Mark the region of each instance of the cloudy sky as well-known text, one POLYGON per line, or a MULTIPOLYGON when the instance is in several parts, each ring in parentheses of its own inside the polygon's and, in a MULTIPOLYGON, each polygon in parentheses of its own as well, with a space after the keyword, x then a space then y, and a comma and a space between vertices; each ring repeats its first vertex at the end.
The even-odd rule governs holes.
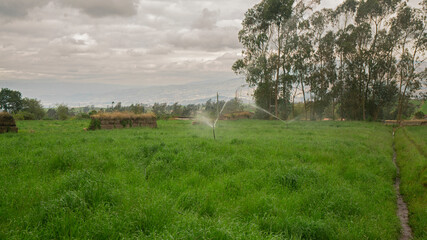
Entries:
MULTIPOLYGON (((0 0, 0 87, 14 88, 21 91, 24 95, 41 99, 45 104, 62 103, 61 96, 86 92, 107 92, 114 89, 143 88, 154 86, 166 86, 207 81, 213 82, 236 78, 231 69, 232 63, 237 59, 241 49, 237 36, 245 11, 261 0, 0 0)), ((321 5, 331 7, 340 1, 324 0, 321 5)), ((242 84, 236 80, 237 85, 242 84)))

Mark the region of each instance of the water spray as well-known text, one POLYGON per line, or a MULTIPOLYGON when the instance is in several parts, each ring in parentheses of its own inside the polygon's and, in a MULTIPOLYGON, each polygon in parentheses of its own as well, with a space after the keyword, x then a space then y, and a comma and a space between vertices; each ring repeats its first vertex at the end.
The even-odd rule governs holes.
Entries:
MULTIPOLYGON (((213 137, 216 141, 216 137, 215 128, 217 123, 221 115, 229 101, 226 101, 222 107, 220 111, 219 106, 219 94, 217 91, 217 115, 216 119, 212 122, 212 120, 207 118, 208 117, 202 116, 201 115, 200 120, 212 128, 213 137)), ((286 121, 278 117, 266 110, 252 103, 248 104, 253 107, 266 113, 276 119, 282 121, 280 122, 286 123, 287 128, 288 127, 288 123, 295 121, 295 119, 288 121, 286 121)), ((238 95, 238 91, 242 89, 244 87, 248 86, 248 84, 243 84, 237 88, 236 91, 236 99, 239 98, 238 95)))

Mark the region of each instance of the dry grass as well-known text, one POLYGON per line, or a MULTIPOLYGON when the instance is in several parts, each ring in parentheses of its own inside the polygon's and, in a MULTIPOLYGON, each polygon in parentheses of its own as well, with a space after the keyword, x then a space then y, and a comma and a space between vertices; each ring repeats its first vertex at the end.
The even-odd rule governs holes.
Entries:
POLYGON ((155 114, 151 113, 143 114, 137 114, 129 112, 115 112, 111 113, 102 113, 94 115, 91 116, 92 119, 107 120, 128 120, 126 119, 137 120, 154 119, 156 118, 155 114))

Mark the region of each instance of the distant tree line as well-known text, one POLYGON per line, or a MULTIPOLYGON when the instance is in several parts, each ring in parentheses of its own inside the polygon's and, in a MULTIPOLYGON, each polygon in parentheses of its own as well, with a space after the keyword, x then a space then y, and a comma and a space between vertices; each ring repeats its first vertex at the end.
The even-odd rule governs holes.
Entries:
POLYGON ((224 101, 215 102, 210 99, 204 104, 194 104, 182 105, 177 102, 170 105, 166 103, 155 103, 151 106, 144 104, 132 104, 128 106, 123 106, 121 102, 116 103, 112 101, 112 105, 105 108, 97 108, 93 105, 76 108, 70 108, 64 104, 60 104, 52 108, 44 108, 40 100, 27 98, 22 98, 21 92, 15 90, 11 90, 7 88, 2 88, 0 92, 0 110, 12 113, 17 120, 66 120, 70 118, 77 119, 89 119, 92 114, 96 114, 102 112, 132 112, 136 114, 151 112, 155 113, 159 119, 165 119, 177 117, 194 117, 200 112, 204 112, 211 117, 216 117, 219 110, 223 109, 223 113, 228 113, 242 111, 244 107, 240 99, 232 99, 228 102, 224 101))
POLYGON ((420 8, 414 8, 407 5, 405 1, 395 0, 347 0, 334 9, 323 9, 313 12, 316 2, 285 0, 263 0, 248 10, 242 23, 243 27, 239 34, 239 41, 244 45, 243 58, 236 61, 232 68, 236 73, 244 75, 249 84, 256 87, 254 95, 257 105, 274 113, 283 118, 295 117, 295 99, 301 96, 304 106, 303 118, 310 119, 321 119, 325 117, 333 118, 338 117, 355 120, 399 119, 409 115, 410 99, 421 95, 425 98, 425 91, 421 87, 426 84, 427 68, 422 69, 427 47, 426 18, 427 14, 427 0, 423 0, 420 8))
POLYGON ((177 102, 171 105, 164 103, 156 103, 151 107, 151 111, 156 114, 157 117, 162 119, 174 117, 195 117, 199 113, 203 113, 212 118, 216 118, 220 110, 223 109, 223 114, 227 113, 236 112, 242 111, 244 107, 242 101, 237 98, 226 101, 222 100, 217 102, 210 99, 204 104, 195 104, 181 105, 177 102))

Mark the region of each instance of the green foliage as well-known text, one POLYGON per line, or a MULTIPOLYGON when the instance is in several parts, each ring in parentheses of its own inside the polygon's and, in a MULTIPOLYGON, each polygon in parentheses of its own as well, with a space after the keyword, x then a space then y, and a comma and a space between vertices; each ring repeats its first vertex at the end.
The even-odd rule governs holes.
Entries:
POLYGON ((55 109, 49 108, 51 109, 48 109, 46 114, 49 119, 54 120, 54 119, 58 119, 57 112, 55 109))
POLYGON ((34 99, 24 98, 22 101, 22 111, 31 114, 33 117, 34 118, 30 120, 40 120, 44 118, 46 114, 46 113, 44 110, 40 100, 34 99))
POLYGON ((132 120, 128 119, 123 119, 125 120, 120 120, 120 124, 125 128, 128 127, 132 127, 132 120))
POLYGON ((17 120, 36 120, 36 116, 33 114, 29 112, 23 111, 21 111, 16 114, 14 114, 14 119, 17 120))
POLYGON ((395 169, 391 161, 392 149, 391 128, 375 123, 345 122, 293 122, 287 126, 277 121, 242 120, 238 121, 219 121, 217 131, 217 140, 213 141, 210 128, 203 125, 192 126, 190 121, 158 121, 158 129, 133 128, 117 130, 84 132, 89 120, 73 121, 18 121, 20 134, 0 134, 0 236, 5 239, 59 239, 64 238, 85 239, 312 239, 396 239, 399 234, 399 224, 395 212, 395 195, 393 184, 395 169))
MULTIPOLYGON (((295 118, 293 110, 296 97, 301 98, 304 104, 305 119, 322 119, 325 113, 335 119, 336 112, 343 118, 355 120, 373 120, 386 119, 392 116, 400 119, 412 114, 407 103, 410 98, 422 94, 421 88, 425 82, 426 71, 421 68, 425 60, 424 54, 427 47, 425 34, 427 25, 425 17, 426 1, 422 2, 421 7, 415 8, 408 6, 404 1, 391 1, 375 0, 361 1, 347 0, 334 9, 322 9, 314 12, 312 2, 277 0, 264 0, 248 10, 242 23, 243 27, 239 34, 239 40, 244 47, 243 58, 236 61, 232 67, 234 73, 245 75, 247 83, 256 88, 254 94, 257 105, 286 119, 292 114, 295 118)), ((255 117, 268 118, 268 114, 258 111, 255 117)))
POLYGON ((86 119, 90 119, 90 115, 87 113, 78 113, 74 118, 78 120, 86 119))
POLYGON ((416 119, 424 119, 425 115, 422 111, 417 111, 419 112, 416 112, 414 116, 415 116, 416 119))
POLYGON ((62 104, 58 106, 56 110, 56 113, 59 120, 64 120, 68 119, 70 114, 69 112, 69 108, 65 105, 62 104))
POLYGON ((93 110, 89 112, 90 117, 91 116, 94 115, 98 113, 96 110, 93 110))
POLYGON ((2 109, 7 112, 16 113, 22 109, 22 100, 21 93, 18 91, 11 90, 7 88, 2 88, 0 91, 0 109, 2 109))
POLYGON ((244 108, 242 100, 241 100, 237 98, 234 98, 228 101, 226 106, 224 107, 223 114, 231 113, 235 112, 239 112, 243 111, 244 108))
POLYGON ((141 104, 131 104, 129 107, 129 111, 134 113, 137 114, 145 113, 145 107, 141 104))
POLYGON ((152 112, 156 115, 158 119, 167 119, 169 116, 167 109, 167 104, 165 103, 154 103, 153 107, 152 108, 152 112))
POLYGON ((91 130, 96 130, 101 129, 101 121, 99 119, 93 118, 92 118, 89 125, 88 129, 91 130))

